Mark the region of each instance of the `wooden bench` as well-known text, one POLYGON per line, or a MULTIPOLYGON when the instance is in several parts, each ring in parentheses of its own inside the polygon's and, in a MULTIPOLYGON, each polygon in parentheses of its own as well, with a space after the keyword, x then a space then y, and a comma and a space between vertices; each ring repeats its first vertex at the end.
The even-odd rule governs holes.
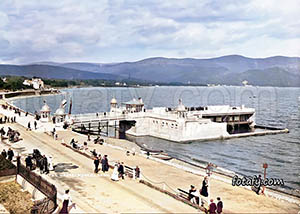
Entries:
POLYGON ((186 200, 189 200, 190 196, 190 193, 186 191, 179 188, 177 188, 178 192, 178 196, 186 200))
POLYGON ((136 168, 134 167, 132 167, 124 165, 125 175, 131 178, 136 179, 140 178, 140 170, 137 175, 136 168))
POLYGON ((131 178, 135 178, 135 169, 131 167, 125 165, 124 167, 125 171, 125 175, 131 178))
MULTIPOLYGON (((178 196, 186 200, 191 201, 189 200, 191 197, 191 200, 194 196, 195 198, 197 199, 195 200, 199 202, 200 200, 198 196, 195 196, 186 191, 179 188, 177 188, 178 192, 178 196), (189 195, 193 195, 191 196, 189 195)), ((207 203, 205 199, 201 198, 201 202, 200 206, 204 206, 204 204, 208 204, 207 203)), ((197 204, 196 202, 195 204, 197 204)))

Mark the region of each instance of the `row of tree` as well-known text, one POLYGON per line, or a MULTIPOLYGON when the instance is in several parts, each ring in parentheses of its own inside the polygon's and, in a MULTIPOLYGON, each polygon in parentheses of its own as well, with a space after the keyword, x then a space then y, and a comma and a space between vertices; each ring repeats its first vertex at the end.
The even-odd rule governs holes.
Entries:
MULTIPOLYGON (((46 88, 62 88, 78 86, 83 87, 91 86, 96 87, 109 87, 120 86, 115 84, 117 82, 113 80, 93 80, 95 79, 89 80, 75 80, 53 79, 42 79, 46 88)), ((0 91, 1 89, 13 91, 33 88, 31 87, 23 84, 24 80, 29 78, 19 76, 8 76, 0 78, 0 91)), ((134 81, 124 81, 126 82, 126 86, 143 85, 149 85, 147 84, 142 82, 142 83, 134 81)))
MULTIPOLYGON (((79 86, 82 87, 86 87, 90 86, 95 87, 118 87, 123 86, 124 88, 124 82, 126 87, 143 86, 159 85, 174 86, 178 86, 187 85, 187 84, 179 83, 180 82, 164 83, 150 82, 130 80, 124 80, 123 79, 122 84, 116 84, 117 81, 113 80, 100 80, 96 79, 84 80, 74 80, 54 79, 42 79, 46 88, 62 88, 79 86)), ((0 90, 8 90, 13 91, 32 88, 33 87, 29 86, 23 84, 24 80, 29 78, 27 78, 22 76, 8 76, 0 78, 0 90)), ((196 86, 200 84, 188 84, 188 85, 192 85, 196 86)), ((37 77, 32 77, 35 78, 39 78, 37 77)))
POLYGON ((6 77, 0 78, 0 89, 8 90, 13 91, 25 89, 31 88, 30 87, 23 84, 23 83, 26 78, 25 77, 13 76, 9 76, 11 77, 6 77))

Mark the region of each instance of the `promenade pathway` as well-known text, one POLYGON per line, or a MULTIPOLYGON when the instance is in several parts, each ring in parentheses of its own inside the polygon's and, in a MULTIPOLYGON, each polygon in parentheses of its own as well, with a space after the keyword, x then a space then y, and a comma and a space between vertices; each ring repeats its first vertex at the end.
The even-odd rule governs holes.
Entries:
MULTIPOLYGON (((51 137, 42 132, 26 131, 26 128, 18 124, 5 124, 4 127, 8 126, 19 131, 23 140, 17 143, 10 144, 9 142, 1 143, 0 149, 11 147, 19 151, 23 150, 25 154, 32 151, 33 148, 37 148, 43 153, 53 157, 53 162, 58 165, 56 172, 52 172, 48 175, 41 174, 46 179, 57 186, 59 193, 59 197, 62 195, 65 189, 70 189, 73 200, 77 205, 77 209, 72 210, 73 213, 125 213, 123 212, 131 213, 136 212, 143 213, 147 212, 158 213, 173 213, 178 212, 182 213, 187 212, 197 212, 195 209, 168 196, 152 189, 134 180, 128 179, 117 182, 110 181, 110 177, 112 170, 106 174, 101 173, 97 175, 93 173, 93 161, 61 145, 51 137)), ((25 155, 22 159, 24 162, 25 155)))

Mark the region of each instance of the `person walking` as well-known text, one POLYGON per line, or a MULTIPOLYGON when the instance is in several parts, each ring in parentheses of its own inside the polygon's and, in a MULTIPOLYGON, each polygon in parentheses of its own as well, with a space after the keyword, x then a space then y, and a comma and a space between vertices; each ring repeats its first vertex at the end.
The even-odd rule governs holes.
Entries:
POLYGON ((206 175, 202 183, 202 185, 201 193, 199 193, 205 197, 208 197, 208 179, 206 175))
POLYGON ((99 165, 100 162, 98 157, 96 156, 94 160, 95 169, 94 170, 95 173, 98 173, 98 169, 99 165))
POLYGON ((222 212, 223 206, 223 202, 222 202, 220 197, 217 197, 217 202, 218 200, 217 205, 217 214, 221 214, 222 212))
POLYGON ((209 214, 216 214, 216 211, 217 207, 215 203, 214 204, 213 199, 210 200, 209 210, 209 214))
POLYGON ((65 193, 62 198, 63 198, 63 204, 62 208, 59 213, 60 214, 69 214, 71 209, 74 207, 75 208, 76 208, 75 205, 75 203, 73 203, 71 197, 69 193, 69 190, 66 190, 65 193))
POLYGON ((135 169, 135 178, 139 178, 140 176, 140 170, 138 166, 136 166, 135 169))
POLYGON ((9 147, 7 154, 9 162, 10 160, 11 162, 14 156, 14 153, 12 149, 10 148, 9 147))
POLYGON ((35 131, 37 128, 37 121, 35 119, 34 123, 35 131))
POLYGON ((43 156, 43 165, 44 165, 43 169, 44 171, 43 172, 47 174, 49 173, 48 164, 48 160, 46 156, 44 154, 43 156))
POLYGON ((122 164, 124 164, 122 161, 121 163, 118 167, 119 178, 120 176, 123 180, 124 178, 124 173, 125 175, 124 170, 124 165, 122 164))
POLYGON ((7 153, 5 149, 3 149, 3 152, 2 150, 1 154, 6 160, 7 156, 7 153))
POLYGON ((109 170, 109 167, 107 155, 104 155, 103 159, 101 161, 102 166, 102 170, 104 173, 109 170))
POLYGON ((31 131, 31 126, 29 121, 28 123, 27 130, 31 131))
POLYGON ((118 164, 115 164, 113 172, 111 176, 111 180, 115 181, 119 181, 119 175, 118 168, 118 164))
POLYGON ((32 161, 32 160, 30 155, 28 155, 25 160, 26 166, 26 168, 30 168, 28 169, 32 170, 32 164, 33 166, 32 161))
POLYGON ((45 164, 44 163, 45 159, 43 157, 39 160, 39 164, 40 172, 42 175, 44 172, 44 168, 45 164))

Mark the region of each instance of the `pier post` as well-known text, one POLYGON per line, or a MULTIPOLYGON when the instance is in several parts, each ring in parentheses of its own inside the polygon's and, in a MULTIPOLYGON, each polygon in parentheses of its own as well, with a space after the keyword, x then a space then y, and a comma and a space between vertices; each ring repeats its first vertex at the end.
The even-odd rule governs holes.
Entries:
MULTIPOLYGON (((263 164, 264 172, 264 181, 266 178, 266 169, 268 168, 268 164, 266 163, 263 164)), ((265 188, 265 186, 263 186, 262 194, 264 194, 265 188)))
POLYGON ((114 125, 115 133, 115 138, 117 138, 117 134, 116 121, 114 121, 114 125))

